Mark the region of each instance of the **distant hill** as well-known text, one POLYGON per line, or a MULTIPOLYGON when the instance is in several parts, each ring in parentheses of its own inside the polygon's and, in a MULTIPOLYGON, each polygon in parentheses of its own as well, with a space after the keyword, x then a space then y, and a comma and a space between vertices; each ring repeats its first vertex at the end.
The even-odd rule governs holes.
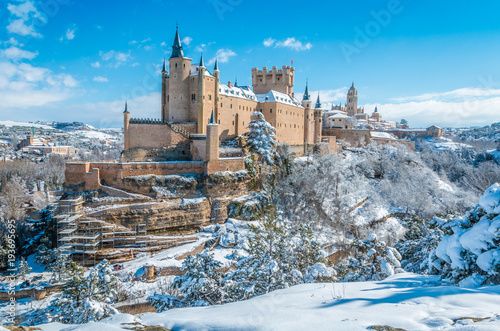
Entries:
POLYGON ((462 140, 474 141, 475 140, 491 140, 495 141, 500 142, 500 122, 488 126, 461 131, 457 136, 462 140))

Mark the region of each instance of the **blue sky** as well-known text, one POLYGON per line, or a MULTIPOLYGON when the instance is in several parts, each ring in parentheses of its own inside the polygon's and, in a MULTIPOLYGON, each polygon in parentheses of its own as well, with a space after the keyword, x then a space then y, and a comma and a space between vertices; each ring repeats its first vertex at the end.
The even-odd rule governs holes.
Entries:
POLYGON ((319 92, 324 103, 345 103, 345 93, 353 80, 359 91, 359 104, 371 113, 376 104, 384 118, 390 120, 408 119, 412 126, 423 127, 433 124, 444 126, 484 125, 500 121, 500 27, 498 19, 500 3, 492 1, 418 1, 414 0, 299 2, 294 1, 204 0, 163 1, 157 0, 132 1, 56 0, 5 0, 0 5, 0 119, 25 120, 83 121, 99 127, 120 127, 124 99, 129 100, 132 117, 159 117, 160 68, 164 56, 168 59, 177 21, 185 53, 197 62, 203 51, 206 63, 218 55, 223 83, 237 78, 240 85, 251 84, 251 67, 290 65, 291 58, 296 69, 295 88, 296 96, 300 98, 307 78, 314 97, 319 92))

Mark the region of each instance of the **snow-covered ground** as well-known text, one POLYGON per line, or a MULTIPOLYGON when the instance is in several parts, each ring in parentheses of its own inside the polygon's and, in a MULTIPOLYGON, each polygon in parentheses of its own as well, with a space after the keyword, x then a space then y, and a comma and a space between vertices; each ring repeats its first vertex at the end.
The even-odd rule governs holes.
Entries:
POLYGON ((32 127, 45 129, 49 129, 54 130, 54 128, 50 126, 46 125, 33 123, 27 122, 22 122, 7 120, 0 120, 0 125, 2 125, 8 127, 18 126, 23 127, 32 127))
MULTIPOLYGON (((304 284, 281 290, 240 302, 217 306, 175 309, 161 313, 147 313, 134 316, 122 314, 94 323, 68 328, 72 330, 117 330, 126 328, 128 323, 138 322, 144 325, 159 325, 176 330, 364 330, 373 325, 387 325, 408 330, 500 330, 500 286, 493 286, 471 289, 440 285, 437 277, 405 273, 392 276, 382 281, 372 282, 304 284)), ((67 329, 68 325, 52 323, 38 326, 47 331, 53 331, 67 329)))
POLYGON ((426 139, 430 146, 434 149, 439 151, 448 150, 452 150, 452 151, 471 148, 471 146, 467 144, 455 142, 448 138, 440 137, 442 138, 428 138, 426 139))

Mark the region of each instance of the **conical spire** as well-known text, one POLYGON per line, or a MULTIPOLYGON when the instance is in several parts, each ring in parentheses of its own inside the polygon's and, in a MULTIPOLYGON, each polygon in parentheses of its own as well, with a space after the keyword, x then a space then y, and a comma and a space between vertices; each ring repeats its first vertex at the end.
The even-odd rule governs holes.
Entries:
POLYGON ((318 95, 315 107, 316 109, 320 109, 321 108, 320 97, 318 92, 318 95))
POLYGON ((126 100, 124 113, 129 113, 128 108, 127 102, 126 100))
POLYGON ((214 71, 219 71, 218 64, 218 59, 216 58, 214 67, 214 71))
POLYGON ((201 54, 200 63, 199 62, 199 67, 203 67, 205 68, 204 60, 203 58, 203 54, 201 54))
POLYGON ((308 80, 306 80, 306 85, 304 94, 303 99, 303 101, 308 101, 310 100, 310 96, 308 88, 308 80))
POLYGON ((238 87, 237 78, 236 76, 235 78, 235 82, 234 86, 237 87, 238 87))
POLYGON ((162 72, 166 72, 166 62, 164 57, 162 72))
POLYGON ((212 108, 212 110, 211 117, 209 123, 210 124, 216 124, 215 121, 214 116, 214 112, 212 108))
POLYGON ((174 39, 174 43, 172 47, 172 51, 171 58, 183 58, 184 56, 183 52, 180 38, 178 30, 178 28, 176 28, 176 33, 174 39))

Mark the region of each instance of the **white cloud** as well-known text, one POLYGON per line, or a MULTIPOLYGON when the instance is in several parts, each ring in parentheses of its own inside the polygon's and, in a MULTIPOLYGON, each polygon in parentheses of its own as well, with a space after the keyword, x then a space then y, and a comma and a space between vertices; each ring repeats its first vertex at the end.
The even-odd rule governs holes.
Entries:
POLYGON ((93 81, 98 82, 108 82, 108 79, 105 77, 101 76, 97 76, 93 78, 93 81))
POLYGON ((312 48, 312 44, 308 42, 309 43, 304 44, 293 37, 289 38, 285 39, 287 40, 276 42, 275 48, 276 47, 283 47, 292 49, 298 51, 308 50, 312 48))
POLYGON ((308 42, 304 44, 300 41, 296 40, 294 37, 290 37, 286 39, 281 41, 277 41, 277 40, 270 37, 263 41, 263 45, 266 47, 270 47, 274 45, 275 48, 279 47, 284 48, 289 48, 296 51, 302 51, 311 49, 313 45, 309 42, 308 42))
POLYGON ((208 63, 208 65, 212 65, 214 64, 216 59, 217 59, 219 63, 224 63, 228 62, 230 58, 237 55, 235 52, 229 49, 219 49, 216 53, 215 57, 212 58, 208 63))
MULTIPOLYGON (((333 104, 346 103, 346 95, 348 90, 347 86, 342 88, 336 89, 309 91, 310 97, 314 105, 317 99, 318 93, 319 93, 321 103, 323 108, 329 108, 333 104)), ((305 93, 297 93, 296 91, 295 96, 297 100, 302 101, 303 95, 305 93)))
POLYGON ((18 5, 10 4, 7 7, 11 14, 20 18, 24 20, 25 21, 29 20, 31 18, 39 18, 37 19, 43 20, 43 18, 35 7, 33 3, 33 2, 28 0, 18 5))
POLYGON ((269 47, 273 45, 276 41, 276 40, 270 37, 266 39, 263 42, 263 43, 265 47, 269 47))
POLYGON ((414 101, 442 100, 455 100, 469 99, 472 97, 482 98, 483 97, 500 96, 500 89, 486 88, 462 88, 446 92, 436 93, 428 93, 416 96, 403 97, 393 98, 391 100, 399 102, 414 101))
MULTIPOLYGON (((389 103, 377 105, 385 120, 387 119, 398 121, 402 118, 407 119, 412 127, 427 127, 434 124, 445 127, 447 126, 456 127, 478 125, 485 125, 500 121, 500 89, 482 87, 472 88, 469 87, 457 89, 450 91, 434 93, 426 93, 421 95, 405 97, 392 98, 389 103)), ((365 105, 366 109, 373 109, 375 105, 370 104, 365 105)), ((485 82, 482 86, 497 85, 485 82)))
POLYGON ((27 59, 31 59, 35 58, 38 54, 38 52, 32 52, 20 49, 20 48, 13 46, 10 47, 1 51, 0 52, 1 55, 9 59, 16 60, 27 59))
POLYGON ((68 28, 68 30, 66 32, 65 36, 67 40, 73 40, 75 36, 76 27, 72 28, 74 29, 68 28))
POLYGON ((166 42, 162 42, 161 45, 163 47, 167 46, 167 43, 166 42))
POLYGON ((30 36, 38 38, 42 38, 42 35, 34 30, 32 26, 30 26, 26 25, 24 20, 20 19, 12 21, 7 27, 7 30, 11 33, 20 34, 18 35, 25 36, 30 36))
POLYGON ((74 93, 74 89, 78 84, 76 80, 70 75, 66 74, 54 74, 51 70, 40 67, 35 67, 26 63, 0 62, 0 101, 0 112, 4 115, 4 111, 11 110, 19 108, 28 108, 34 106, 40 106, 52 102, 65 100, 71 97, 74 93))
POLYGON ((206 49, 207 45, 205 44, 201 44, 195 47, 195 49, 196 52, 202 52, 206 51, 206 49))
POLYGON ((101 65, 99 61, 97 61, 90 64, 90 65, 95 68, 99 68, 101 65))
POLYGON ((124 64, 127 62, 132 58, 130 54, 130 51, 127 53, 120 52, 112 50, 107 52, 100 51, 99 54, 100 55, 102 60, 104 61, 108 61, 113 60, 114 63, 113 63, 109 65, 116 68, 124 64))
POLYGON ((17 5, 10 3, 7 8, 11 15, 11 18, 9 18, 9 25, 7 25, 7 32, 18 34, 22 36, 30 36, 38 38, 42 38, 42 35, 33 29, 34 21, 38 21, 45 22, 45 20, 41 14, 37 10, 32 1, 28 0, 21 3, 17 5))
POLYGON ((180 41, 187 46, 189 46, 193 39, 191 37, 187 36, 185 37, 180 41))

